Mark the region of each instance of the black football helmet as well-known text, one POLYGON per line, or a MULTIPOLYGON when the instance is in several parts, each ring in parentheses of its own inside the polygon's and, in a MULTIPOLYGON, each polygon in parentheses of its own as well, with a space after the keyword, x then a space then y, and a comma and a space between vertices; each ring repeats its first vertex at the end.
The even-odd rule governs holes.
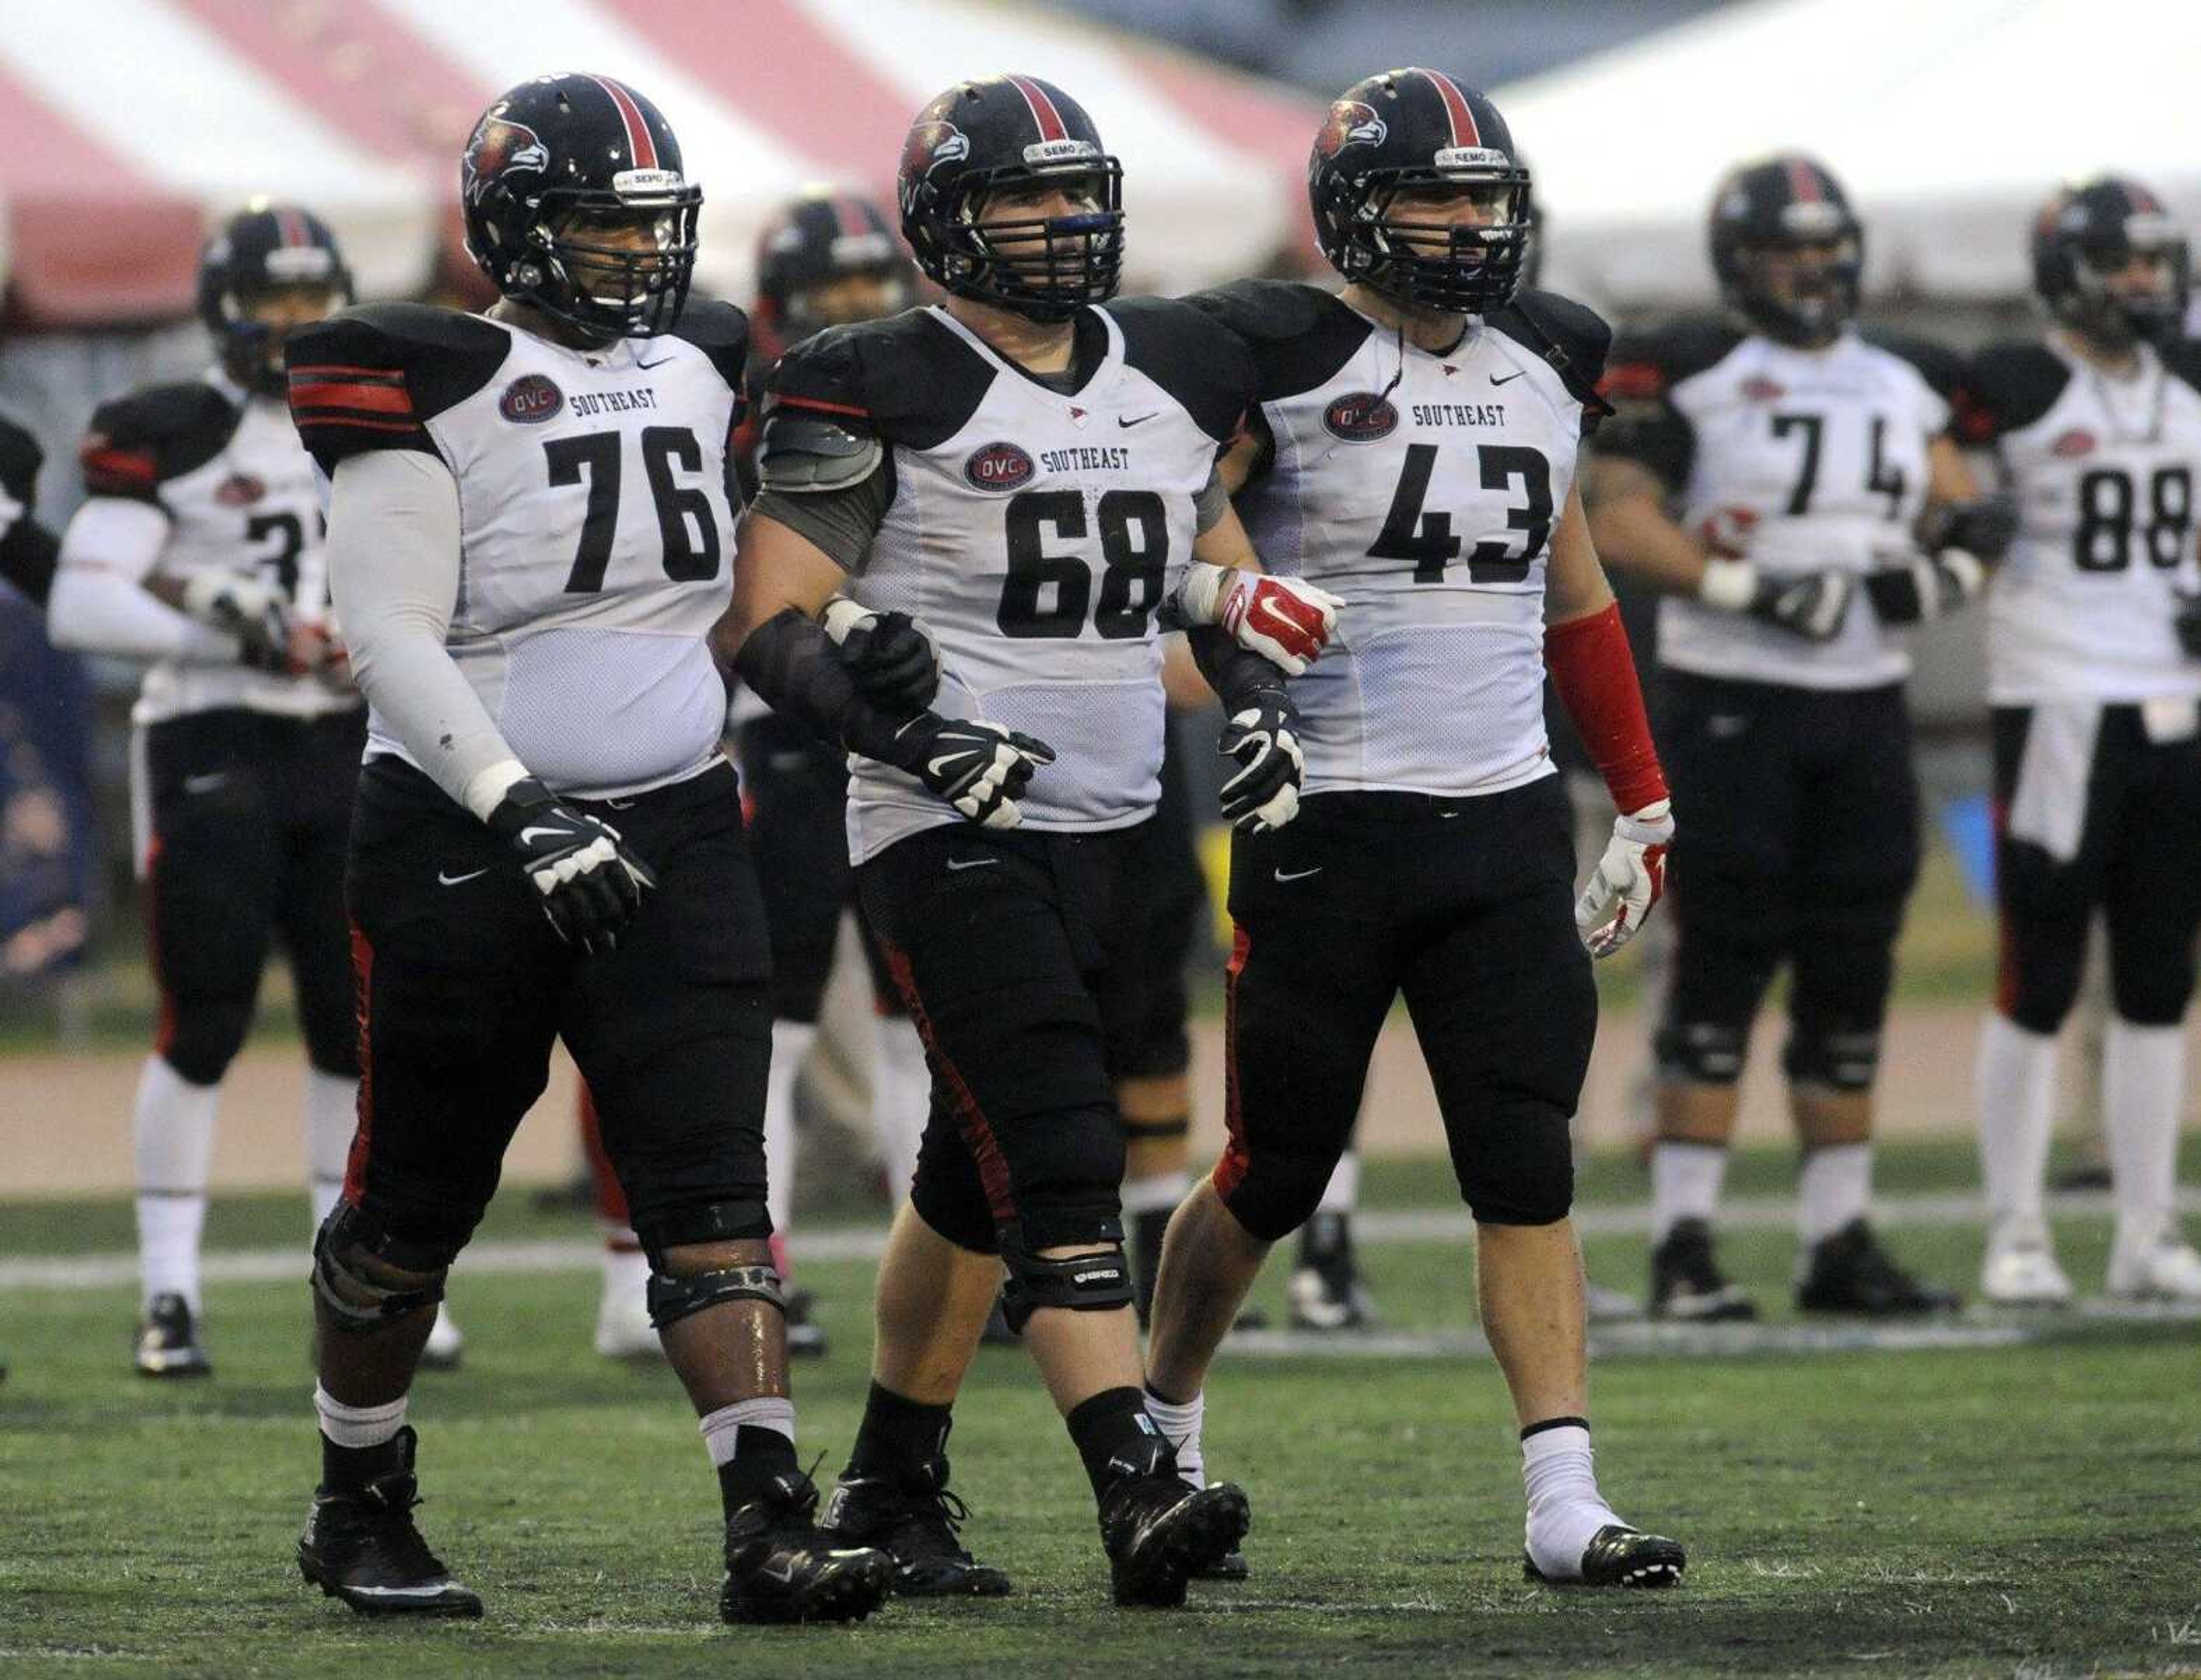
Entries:
POLYGON ((937 97, 916 115, 905 144, 898 174, 901 230, 924 273, 950 293, 985 301, 1037 320, 1059 321, 1116 294, 1124 252, 1119 161, 1106 150, 1095 124, 1080 105, 1054 85, 1025 75, 1004 75, 960 84, 937 97), (1043 184, 1088 199, 1091 209, 1070 215, 1014 220, 987 220, 988 201, 1001 191, 1043 184))
POLYGON ((860 276, 878 279, 883 303, 876 313, 891 314, 909 308, 916 294, 911 267, 883 209, 867 197, 821 185, 806 189, 782 209, 760 240, 758 260, 758 321, 789 348, 829 326, 842 324, 844 317, 821 307, 818 294, 837 281, 860 276))
POLYGON ((1333 103, 1314 142, 1308 167, 1309 197, 1318 242, 1326 257, 1349 282, 1360 282, 1395 303, 1450 313, 1479 314, 1505 307, 1521 289, 1532 226, 1529 172, 1517 157, 1505 120, 1485 95, 1438 71, 1410 67, 1356 82, 1333 103), (1397 199, 1413 190, 1459 191, 1481 199, 1491 220, 1476 226, 1415 220, 1397 199))
POLYGON ((350 303, 354 290, 335 235, 318 217, 298 207, 255 197, 227 220, 203 249, 198 270, 198 311, 214 340, 222 366, 230 377, 255 395, 280 397, 288 391, 283 361, 285 342, 291 328, 254 320, 249 309, 255 299, 271 291, 291 287, 325 290, 330 313, 350 303))
POLYGON ((1760 332, 1781 343, 1810 349, 1831 344, 1858 314, 1863 273, 1864 232, 1840 184, 1823 166, 1805 156, 1788 155, 1736 167, 1723 179, 1715 193, 1709 220, 1710 256, 1725 302, 1760 332), (1830 250, 1828 260, 1798 273, 1786 298, 1775 293, 1766 259, 1813 248, 1830 250))
POLYGON ((2060 190, 2042 209, 2034 220, 2030 246, 2036 291, 2057 321, 2108 350, 2122 350, 2138 340, 2164 344, 2180 334, 2189 281, 2188 242, 2153 193, 2129 179, 2106 176, 2060 190), (2157 285, 2145 293, 2112 289, 2109 282, 2136 256, 2157 257, 2157 285))
POLYGON ((701 189, 685 179, 678 142, 661 114, 646 97, 610 78, 572 73, 541 76, 512 89, 487 109, 472 132, 461 160, 461 196, 467 250, 502 296, 540 309, 594 344, 659 335, 672 328, 686 301, 696 260, 701 189), (647 249, 618 241, 621 223, 648 236, 647 249))

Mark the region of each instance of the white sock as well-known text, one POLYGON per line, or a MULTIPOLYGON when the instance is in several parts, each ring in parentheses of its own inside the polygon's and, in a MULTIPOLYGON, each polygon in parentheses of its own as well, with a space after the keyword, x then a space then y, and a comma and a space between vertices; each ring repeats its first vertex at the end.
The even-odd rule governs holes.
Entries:
POLYGON ((305 1155, 308 1167, 309 1198, 316 1231, 340 1197, 345 1177, 350 1145, 356 1126, 357 1080, 308 1068, 304 1108, 305 1155))
POLYGON ((1190 1400, 1181 1404, 1165 1401, 1150 1386, 1145 1389, 1145 1409, 1164 1435, 1175 1446, 1177 1464, 1184 1480, 1195 1489, 1204 1486, 1204 1459, 1201 1437, 1204 1420, 1204 1389, 1194 1394, 1190 1400))
POLYGON ((785 1230, 789 1225, 795 1176, 795 1086, 817 1031, 816 1024, 775 1019, 772 1028, 772 1054, 763 1124, 767 1191, 767 1209, 775 1229, 785 1230))
POLYGON ((921 1040, 913 1022, 907 1016, 873 1015, 871 1113, 876 1143, 885 1167, 890 1199, 897 1204, 908 1194, 930 1107, 930 1077, 921 1040))
POLYGON ((162 1293, 180 1293, 195 1313, 200 1310, 199 1259, 219 1088, 187 1082, 161 1057, 154 1054, 144 1065, 134 1104, 134 1143, 138 1222, 142 1289, 146 1302, 162 1293))
POLYGON ((2043 1219, 2044 1183, 2052 1125, 2057 1045, 2054 1036, 2032 1033, 1995 1011, 1986 1017, 1978 1044, 1975 1079, 1984 1190, 1991 1219, 2043 1219))
POLYGON ((1798 1231, 1800 1242, 1809 1248, 1867 1214, 1869 1199, 1872 1151, 1869 1141, 1806 1148, 1798 1182, 1798 1231))
POLYGON ((1357 1150, 1348 1149, 1341 1155, 1318 1203, 1318 1213, 1350 1214, 1356 1209, 1359 1197, 1360 1171, 1357 1150))
POLYGON ((2104 1036, 2103 1126, 2110 1154, 2118 1241, 2151 1241, 2172 1219, 2178 1134, 2183 1100, 2184 1036, 2182 1025, 2139 1025, 2113 1016, 2104 1036))
POLYGON ((1620 1522, 1597 1488, 1589 1430, 1585 1424, 1570 1423, 1541 1428, 1521 1441, 1527 1499, 1526 1545, 1538 1571, 1554 1580, 1580 1579, 1583 1553, 1601 1528, 1620 1522))
POLYGON ((1716 1213, 1728 1163, 1728 1151, 1724 1145, 1663 1140, 1656 1143, 1652 1154, 1653 1243, 1663 1242, 1676 1223, 1687 1218, 1710 1223, 1716 1213))
POLYGON ((405 1395, 378 1407, 350 1407, 336 1400, 317 1383, 313 1399, 321 1432, 332 1444, 355 1450, 382 1445, 393 1439, 404 1422, 408 1400, 405 1395))
POLYGON ((650 1267, 648 1256, 630 1228, 607 1226, 602 1270, 605 1297, 617 1298, 631 1295, 636 1301, 646 1301, 650 1267))
POLYGON ((1142 1178, 1127 1179, 1123 1185, 1120 1198, 1122 1211, 1128 1214, 1172 1210, 1183 1203, 1191 1189, 1190 1173, 1183 1168, 1142 1178))
POLYGON ((795 1440, 795 1412, 792 1399, 783 1396, 759 1396, 720 1407, 700 1418, 699 1429, 714 1467, 722 1467, 736 1460, 738 1430, 743 1427, 768 1429, 784 1436, 792 1446, 795 1440))

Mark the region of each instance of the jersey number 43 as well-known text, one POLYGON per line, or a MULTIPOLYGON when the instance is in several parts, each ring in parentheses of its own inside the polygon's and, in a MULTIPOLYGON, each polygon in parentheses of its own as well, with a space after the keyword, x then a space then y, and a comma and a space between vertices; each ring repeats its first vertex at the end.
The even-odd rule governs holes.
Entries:
MULTIPOLYGON (((1481 488, 1510 494, 1517 479, 1526 504, 1507 507, 1507 530, 1523 533, 1517 551, 1508 538, 1479 541, 1467 556, 1468 576, 1474 584, 1522 583, 1548 541, 1553 511, 1549 463, 1541 452, 1523 446, 1487 444, 1476 448, 1481 488)), ((1409 444, 1401 475, 1382 530, 1365 553, 1373 558, 1412 561, 1417 584, 1442 584, 1447 563, 1459 558, 1464 539, 1453 532, 1453 514, 1424 508, 1439 451, 1436 444, 1409 444)))

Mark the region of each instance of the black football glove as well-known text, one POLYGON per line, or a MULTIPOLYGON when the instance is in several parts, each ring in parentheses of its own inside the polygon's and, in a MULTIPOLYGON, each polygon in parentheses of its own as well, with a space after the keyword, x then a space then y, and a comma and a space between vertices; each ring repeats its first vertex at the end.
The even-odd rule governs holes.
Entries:
POLYGON ((1054 761, 1054 750, 1042 742, 986 720, 947 720, 928 711, 902 725, 895 733, 889 763, 919 779, 931 794, 952 806, 968 820, 989 828, 1013 828, 1022 820, 1017 802, 1036 770, 1054 761))
POLYGON ((2174 626, 2182 649, 2188 658, 2201 661, 2201 595, 2182 592, 2177 595, 2177 608, 2174 620, 2174 626))
POLYGON ((1886 626, 1907 626, 1933 620, 1955 611, 1978 596, 1986 585, 1986 570, 1980 560, 1963 548, 1949 547, 1933 554, 1904 552, 1879 557, 1879 563, 1864 578, 1864 589, 1875 616, 1886 626))
POLYGON ((1937 554, 1947 549, 1961 549, 1989 567, 2003 559, 2017 533, 2021 517, 2016 496, 2004 491, 1992 491, 1965 501, 1939 504, 1928 509, 1919 523, 1920 544, 1925 549, 1937 554))
POLYGON ((1841 630, 1855 587, 1852 576, 1831 571, 1818 571, 1775 579, 1760 574, 1748 610, 1750 615, 1786 630, 1810 642, 1822 643, 1833 640, 1841 630))
POLYGON ((829 602, 822 619, 827 634, 838 649, 842 664, 866 699, 891 713, 921 710, 930 706, 938 688, 941 668, 940 652, 928 628, 910 614, 897 611, 875 612, 838 596, 829 602))
POLYGON ((615 949, 618 933, 639 911, 643 893, 657 884, 649 867, 625 847, 618 831, 599 819, 564 804, 537 779, 528 777, 514 784, 488 819, 488 826, 512 848, 558 937, 591 955, 615 949))
POLYGON ((1293 726, 1296 717, 1289 698, 1281 687, 1265 687, 1241 698, 1245 703, 1228 718, 1218 740, 1218 751, 1242 767, 1221 789, 1221 813, 1237 831, 1247 834, 1267 833, 1288 825, 1298 814, 1305 761, 1293 726))

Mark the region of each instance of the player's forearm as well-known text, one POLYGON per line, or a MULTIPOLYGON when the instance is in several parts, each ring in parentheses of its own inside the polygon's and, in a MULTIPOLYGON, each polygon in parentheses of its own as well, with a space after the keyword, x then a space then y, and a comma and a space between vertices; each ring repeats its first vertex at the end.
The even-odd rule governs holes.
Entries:
POLYGON ((56 648, 125 658, 227 664, 238 659, 241 646, 236 637, 209 628, 160 602, 136 582, 90 559, 71 559, 65 545, 47 604, 48 636, 56 648))
POLYGON ((348 458, 338 466, 333 483, 327 549, 331 587, 347 631, 354 680, 373 705, 379 720, 443 791, 484 819, 513 784, 527 773, 445 647, 459 581, 460 525, 455 481, 439 459, 410 451, 379 451, 348 458))
POLYGON ((898 762, 897 731, 913 714, 891 715, 873 704, 861 693, 823 626, 797 606, 788 605, 743 637, 732 660, 731 673, 777 712, 795 720, 827 746, 889 763, 898 762))
POLYGON ((1664 593, 1695 596, 1702 594, 1710 560, 1704 549, 1665 513, 1655 494, 1639 490, 1590 502, 1587 526, 1596 551, 1605 563, 1664 593))
POLYGON ((1546 662, 1558 695, 1620 811, 1635 812, 1668 797, 1668 790, 1649 726, 1630 645, 1616 605, 1608 604, 1601 612, 1549 627, 1546 636, 1546 662))
POLYGON ((1186 631, 1185 643, 1203 678, 1230 714, 1242 709, 1257 694, 1285 690, 1285 677, 1268 660, 1240 646, 1229 632, 1215 626, 1196 626, 1186 631))

